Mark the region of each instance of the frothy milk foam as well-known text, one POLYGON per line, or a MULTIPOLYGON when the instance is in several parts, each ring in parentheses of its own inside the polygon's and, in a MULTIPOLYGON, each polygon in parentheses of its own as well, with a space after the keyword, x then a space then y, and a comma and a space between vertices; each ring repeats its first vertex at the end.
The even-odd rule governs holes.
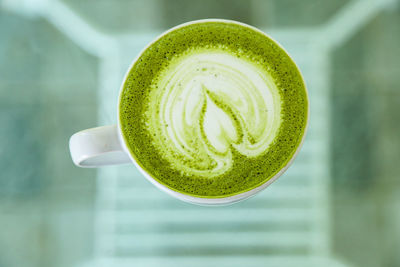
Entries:
POLYGON ((210 177, 223 174, 232 167, 232 147, 247 157, 257 156, 264 152, 276 135, 280 125, 280 96, 272 78, 264 68, 251 61, 244 56, 238 57, 229 52, 228 48, 212 48, 192 49, 174 57, 169 65, 152 84, 150 103, 147 112, 148 127, 153 134, 155 145, 163 147, 163 156, 177 169, 188 175, 196 175, 210 177))

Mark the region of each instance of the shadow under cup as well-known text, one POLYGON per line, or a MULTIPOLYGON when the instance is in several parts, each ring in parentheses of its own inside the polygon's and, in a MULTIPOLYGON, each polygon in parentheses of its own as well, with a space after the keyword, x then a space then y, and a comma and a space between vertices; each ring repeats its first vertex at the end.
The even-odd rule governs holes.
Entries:
POLYGON ((304 139, 308 120, 309 109, 307 91, 299 69, 289 55, 278 43, 256 28, 238 22, 223 20, 200 20, 180 25, 164 33, 145 48, 133 63, 126 75, 121 89, 119 105, 119 128, 124 143, 130 152, 130 156, 139 168, 152 183, 168 193, 190 202, 229 203, 246 198, 263 189, 279 177, 289 166, 298 152, 304 139))

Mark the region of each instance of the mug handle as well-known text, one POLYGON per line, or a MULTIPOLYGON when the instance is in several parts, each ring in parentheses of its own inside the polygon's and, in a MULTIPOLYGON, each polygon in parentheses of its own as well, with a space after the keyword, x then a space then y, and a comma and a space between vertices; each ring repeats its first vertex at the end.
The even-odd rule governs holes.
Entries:
POLYGON ((124 150, 120 140, 118 137, 118 125, 108 125, 110 126, 105 126, 88 129, 78 132, 72 135, 69 141, 69 147, 72 159, 75 165, 82 167, 91 168, 103 166, 130 163, 132 162, 128 155, 124 150))

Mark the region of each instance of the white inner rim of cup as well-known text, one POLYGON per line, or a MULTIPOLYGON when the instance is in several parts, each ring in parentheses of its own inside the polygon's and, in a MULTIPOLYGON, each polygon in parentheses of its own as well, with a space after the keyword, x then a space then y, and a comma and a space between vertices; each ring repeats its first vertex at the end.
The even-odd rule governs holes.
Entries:
POLYGON ((289 161, 278 173, 261 185, 248 191, 236 195, 218 198, 196 197, 175 191, 160 183, 144 170, 137 162, 130 152, 124 139, 121 128, 119 116, 120 116, 120 107, 121 97, 125 82, 131 70, 136 62, 149 47, 158 40, 170 32, 183 27, 193 24, 212 22, 231 23, 243 26, 249 28, 262 34, 273 41, 281 49, 285 52, 294 64, 299 72, 305 87, 307 102, 309 104, 309 98, 308 93, 304 79, 296 63, 290 55, 282 46, 279 42, 260 30, 252 26, 240 22, 222 19, 205 19, 199 20, 192 21, 178 25, 164 32, 153 40, 153 41, 146 45, 138 55, 132 62, 123 78, 119 93, 118 106, 118 128, 119 138, 122 146, 136 167, 148 180, 158 188, 168 194, 186 202, 203 205, 216 205, 231 204, 248 198, 253 196, 267 187, 280 177, 289 167, 293 162, 297 156, 304 142, 308 129, 310 109, 310 104, 307 105, 307 118, 304 133, 300 143, 292 157, 289 161))

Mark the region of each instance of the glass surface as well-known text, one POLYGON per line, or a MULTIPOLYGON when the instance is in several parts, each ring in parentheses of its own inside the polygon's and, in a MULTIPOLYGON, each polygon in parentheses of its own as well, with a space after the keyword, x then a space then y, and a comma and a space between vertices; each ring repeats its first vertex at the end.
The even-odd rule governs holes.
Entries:
POLYGON ((207 0, 203 1, 171 0, 127 1, 81 0, 1 0, 0 8, 0 267, 119 266, 338 266, 385 267, 400 266, 400 122, 400 0, 341 0, 331 1, 309 0, 207 0), (203 18, 222 18, 238 20, 259 27, 283 45, 299 65, 309 90, 311 110, 309 130, 302 150, 292 166, 280 179, 254 198, 231 206, 213 208, 190 205, 170 197, 153 186, 131 165, 93 169, 81 169, 74 166, 68 152, 68 139, 76 131, 97 126, 116 123, 117 96, 122 79, 131 62, 144 46, 164 30, 183 22, 203 18))

